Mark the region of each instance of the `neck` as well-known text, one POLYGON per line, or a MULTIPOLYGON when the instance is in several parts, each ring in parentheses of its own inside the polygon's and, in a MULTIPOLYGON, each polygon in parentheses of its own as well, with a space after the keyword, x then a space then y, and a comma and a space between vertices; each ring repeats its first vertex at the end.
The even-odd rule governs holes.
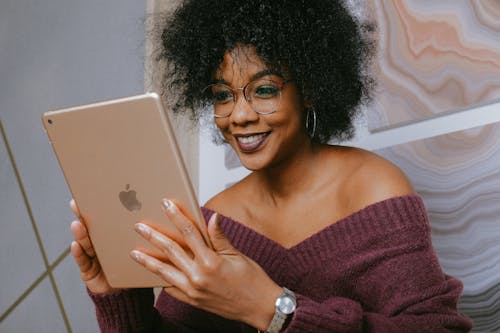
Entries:
POLYGON ((278 164, 262 170, 256 171, 255 174, 259 179, 261 196, 267 200, 271 197, 272 202, 287 200, 292 198, 299 193, 303 194, 304 192, 309 190, 314 187, 315 175, 320 174, 314 169, 319 165, 315 162, 319 157, 319 153, 321 149, 321 145, 307 141, 305 144, 301 145, 293 155, 282 161, 278 164))

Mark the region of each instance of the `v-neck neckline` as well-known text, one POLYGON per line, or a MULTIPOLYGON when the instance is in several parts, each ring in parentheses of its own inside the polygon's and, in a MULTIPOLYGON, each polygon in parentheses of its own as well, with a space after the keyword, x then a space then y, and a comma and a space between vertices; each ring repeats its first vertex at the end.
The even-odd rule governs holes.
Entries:
MULTIPOLYGON (((235 231, 235 235, 245 235, 244 239, 249 236, 253 238, 257 238, 262 242, 267 243, 266 247, 272 247, 282 252, 289 253, 299 251, 303 248, 307 248, 311 242, 313 243, 322 238, 330 238, 336 229, 344 230, 345 229, 357 229, 362 226, 352 225, 347 225, 351 222, 360 220, 360 218, 370 212, 400 199, 417 199, 421 202, 421 198, 417 195, 411 194, 412 195, 399 196, 390 198, 368 205, 361 209, 335 221, 293 245, 289 247, 285 246, 271 238, 232 218, 218 213, 222 219, 221 223, 223 227, 227 227, 235 231)), ((215 211, 205 207, 202 208, 212 215, 215 211)))

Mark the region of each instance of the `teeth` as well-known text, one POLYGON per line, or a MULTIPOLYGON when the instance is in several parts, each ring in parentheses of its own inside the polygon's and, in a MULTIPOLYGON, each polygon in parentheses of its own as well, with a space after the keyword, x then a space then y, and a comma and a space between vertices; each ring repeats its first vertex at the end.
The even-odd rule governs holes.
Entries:
POLYGON ((259 135, 254 135, 246 137, 238 137, 238 141, 242 142, 240 143, 249 144, 255 142, 261 139, 266 135, 264 134, 257 134, 259 135))

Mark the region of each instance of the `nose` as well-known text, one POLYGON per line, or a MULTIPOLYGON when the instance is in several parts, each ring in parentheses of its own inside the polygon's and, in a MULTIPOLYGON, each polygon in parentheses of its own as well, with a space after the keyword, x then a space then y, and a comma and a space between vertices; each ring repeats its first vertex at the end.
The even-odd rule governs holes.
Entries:
POLYGON ((254 111, 250 101, 246 99, 242 92, 241 94, 239 94, 234 103, 234 107, 232 112, 230 116, 230 121, 236 124, 243 124, 256 121, 259 119, 259 115, 254 111))

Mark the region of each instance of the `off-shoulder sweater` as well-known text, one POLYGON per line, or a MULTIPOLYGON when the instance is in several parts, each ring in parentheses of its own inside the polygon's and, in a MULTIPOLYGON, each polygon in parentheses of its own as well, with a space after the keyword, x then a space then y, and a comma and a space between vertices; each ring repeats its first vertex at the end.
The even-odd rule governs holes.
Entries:
MULTIPOLYGON (((470 332, 471 321, 457 311, 457 303, 463 287, 460 281, 443 273, 431 243, 430 228, 425 208, 421 199, 416 194, 388 199, 368 206, 334 223, 292 247, 286 248, 242 224, 227 217, 223 218, 221 225, 227 237, 238 250, 258 263, 276 283, 294 291, 297 296, 297 308, 284 333, 323 332, 421 333, 470 332)), ((89 293, 96 306, 97 318, 102 332, 254 332, 258 330, 243 323, 229 320, 193 307, 177 300, 162 292, 154 306, 153 289, 130 289, 111 294, 99 295, 89 293)), ((203 215, 207 220, 214 212, 202 207, 203 215)))

